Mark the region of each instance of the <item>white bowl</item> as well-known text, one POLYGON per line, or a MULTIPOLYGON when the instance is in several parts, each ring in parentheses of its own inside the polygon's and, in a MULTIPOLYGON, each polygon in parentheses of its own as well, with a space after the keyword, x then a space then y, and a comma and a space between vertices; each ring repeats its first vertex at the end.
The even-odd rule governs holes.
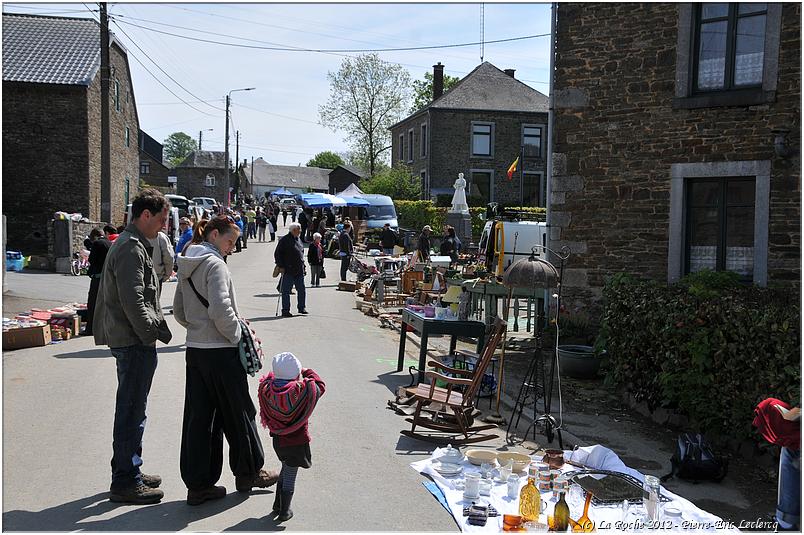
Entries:
POLYGON ((489 463, 494 465, 497 458, 497 453, 491 450, 479 449, 469 449, 465 454, 468 460, 474 465, 479 466, 484 463, 489 463))

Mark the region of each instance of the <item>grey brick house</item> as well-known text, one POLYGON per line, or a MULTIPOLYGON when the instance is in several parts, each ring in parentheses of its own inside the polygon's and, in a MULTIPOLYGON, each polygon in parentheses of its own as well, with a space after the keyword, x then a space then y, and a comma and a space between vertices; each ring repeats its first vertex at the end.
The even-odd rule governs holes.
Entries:
MULTIPOLYGON (((177 179, 177 194, 182 195, 190 199, 194 197, 213 197, 217 202, 225 205, 227 198, 227 188, 225 174, 225 153, 221 151, 193 151, 173 170, 177 179)), ((234 171, 230 171, 230 187, 234 187, 236 179, 234 171)))
POLYGON ((514 78, 514 69, 503 71, 485 61, 443 95, 443 64, 434 65, 433 101, 426 107, 392 126, 392 163, 408 165, 414 174, 421 177, 423 198, 430 198, 438 194, 453 194, 452 186, 459 172, 463 172, 468 183, 467 194, 482 198, 483 202, 520 203, 519 169, 510 181, 506 170, 523 151, 523 195, 525 206, 545 206, 545 192, 547 122, 548 100, 546 96, 514 78))
POLYGON ((164 188, 175 187, 175 184, 171 185, 168 181, 170 170, 163 162, 163 145, 141 130, 139 133, 139 177, 141 182, 155 187, 164 188))
POLYGON ((250 183, 250 193, 258 200, 265 198, 265 194, 283 188, 293 193, 301 193, 314 192, 327 193, 329 189, 329 177, 332 170, 316 167, 273 165, 258 157, 253 163, 253 168, 248 161, 241 169, 241 175, 244 181, 250 183))
MULTIPOLYGON (((3 212, 7 217, 8 247, 22 250, 27 254, 46 254, 48 246, 46 225, 56 211, 79 212, 93 221, 100 219, 100 141, 100 27, 93 19, 3 14, 3 212)), ((112 194, 112 224, 122 224, 126 203, 137 194, 139 169, 138 142, 139 124, 126 50, 111 34, 110 134, 112 194)))
POLYGON ((555 136, 549 219, 552 245, 569 245, 573 251, 563 284, 564 296, 585 306, 597 302, 606 276, 621 271, 670 282, 702 268, 736 271, 749 283, 801 286, 801 164, 800 160, 801 96, 801 4, 563 4, 558 5, 554 78, 555 136))

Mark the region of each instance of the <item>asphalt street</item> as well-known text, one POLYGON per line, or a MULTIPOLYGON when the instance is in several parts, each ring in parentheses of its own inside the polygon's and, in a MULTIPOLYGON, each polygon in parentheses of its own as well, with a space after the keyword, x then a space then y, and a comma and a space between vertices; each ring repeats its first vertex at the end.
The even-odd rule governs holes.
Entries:
MULTIPOLYGON (((247 249, 229 258, 241 314, 250 320, 262 341, 268 359, 279 351, 292 351, 306 367, 314 368, 327 383, 327 390, 311 420, 313 467, 299 472, 293 506, 296 517, 278 526, 269 515, 274 496, 273 489, 259 490, 245 496, 234 491, 234 477, 226 464, 220 482, 229 492, 225 499, 193 507, 186 505, 186 490, 178 472, 184 389, 184 329, 166 315, 174 337, 169 345, 158 344, 159 362, 148 404, 148 423, 144 438, 143 471, 163 476, 164 501, 152 506, 125 506, 108 502, 113 411, 116 386, 115 362, 107 348, 95 346, 93 340, 83 337, 44 347, 3 353, 3 530, 194 531, 252 530, 341 531, 457 531, 454 521, 421 484, 424 479, 408 465, 425 457, 434 446, 400 436, 405 421, 384 407, 398 385, 407 384, 407 373, 395 373, 397 335, 379 328, 376 321, 355 310, 353 294, 335 291, 339 263, 327 259, 325 286, 308 290, 308 317, 276 318, 277 280, 272 277, 274 244, 251 241, 247 249)), ((54 273, 6 273, 9 293, 4 295, 5 315, 35 303, 85 302, 89 279, 54 273)), ((261 429, 268 468, 279 468, 267 430, 261 429)), ((176 283, 166 283, 161 304, 169 311, 176 283)), ((254 402, 259 376, 250 379, 254 402)))

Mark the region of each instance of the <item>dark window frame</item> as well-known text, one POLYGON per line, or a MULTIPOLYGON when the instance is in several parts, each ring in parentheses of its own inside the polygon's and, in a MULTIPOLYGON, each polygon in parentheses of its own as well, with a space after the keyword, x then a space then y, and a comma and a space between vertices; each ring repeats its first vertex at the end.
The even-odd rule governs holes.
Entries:
MULTIPOLYGON (((721 176, 713 177, 687 178, 684 199, 684 250, 683 275, 690 275, 691 249, 691 243, 693 227, 690 210, 694 207, 704 207, 709 205, 699 205, 693 206, 693 184, 714 183, 718 184, 717 218, 718 232, 716 251, 715 271, 726 271, 726 247, 728 235, 728 230, 726 222, 729 208, 745 208, 749 207, 753 209, 752 218, 756 218, 757 200, 755 196, 753 204, 728 204, 727 199, 729 182, 750 182, 755 189, 757 177, 745 176, 721 176)), ((753 281, 754 266, 750 276, 741 276, 742 281, 749 282, 753 281)), ((757 245, 755 242, 753 246, 756 252, 757 245)))
POLYGON ((146 161, 141 161, 140 164, 140 174, 143 175, 149 175, 150 173, 150 162, 146 161))
POLYGON ((523 149, 524 158, 529 159, 542 159, 544 151, 544 125, 540 124, 521 124, 521 145, 523 149), (537 137, 530 135, 526 135, 525 130, 528 129, 535 129, 539 131, 538 137, 539 141, 538 150, 538 155, 536 156, 528 155, 524 149, 526 145, 525 141, 526 137, 537 137))
POLYGON ((407 131, 408 137, 408 163, 413 163, 415 155, 414 144, 414 129, 412 128, 407 131))
POLYGON ((420 157, 425 158, 427 155, 427 124, 423 122, 420 126, 420 157))
POLYGON ((405 153, 404 148, 404 141, 405 135, 403 131, 398 137, 399 142, 398 159, 399 162, 402 163, 404 162, 404 157, 405 153))
MULTIPOLYGON (((763 15, 767 18, 763 33, 763 43, 764 45, 768 14, 767 3, 764 10, 739 15, 739 3, 728 3, 728 12, 726 16, 703 19, 703 8, 705 4, 695 4, 694 25, 692 53, 691 95, 697 96, 715 93, 748 90, 762 87, 762 79, 755 84, 735 86, 734 82, 736 55, 737 28, 739 19, 763 15), (698 83, 700 50, 701 42, 701 25, 707 23, 727 21, 724 83, 723 87, 708 89, 698 89, 698 83)), ((763 48, 763 55, 767 53, 763 48)))
POLYGON ((494 157, 494 147, 495 125, 493 122, 483 121, 472 121, 470 127, 470 157, 474 158, 493 159, 494 157), (489 150, 488 154, 478 153, 474 153, 475 146, 474 141, 476 135, 488 136, 489 146, 489 150), (475 126, 488 126, 489 130, 488 134, 484 133, 475 133, 475 126))

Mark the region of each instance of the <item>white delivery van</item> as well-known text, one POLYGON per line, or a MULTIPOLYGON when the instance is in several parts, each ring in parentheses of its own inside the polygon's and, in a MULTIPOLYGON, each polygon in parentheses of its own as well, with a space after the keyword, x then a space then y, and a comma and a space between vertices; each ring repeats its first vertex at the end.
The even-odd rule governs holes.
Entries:
POLYGON ((364 218, 367 223, 367 228, 371 229, 378 228, 383 228, 386 223, 389 223, 392 229, 398 230, 398 225, 397 216, 393 202, 389 196, 373 194, 362 194, 354 196, 363 199, 370 203, 369 207, 365 207, 366 213, 364 218))
MULTIPOLYGON (((497 219, 486 222, 482 232, 479 244, 480 261, 484 261, 489 271, 495 272, 498 265, 499 254, 503 254, 503 269, 507 269, 513 262, 530 256, 533 245, 541 245, 546 246, 547 240, 547 226, 545 222, 529 221, 508 221, 497 219)), ((544 258, 544 251, 539 248, 536 252, 536 258, 544 258)))

